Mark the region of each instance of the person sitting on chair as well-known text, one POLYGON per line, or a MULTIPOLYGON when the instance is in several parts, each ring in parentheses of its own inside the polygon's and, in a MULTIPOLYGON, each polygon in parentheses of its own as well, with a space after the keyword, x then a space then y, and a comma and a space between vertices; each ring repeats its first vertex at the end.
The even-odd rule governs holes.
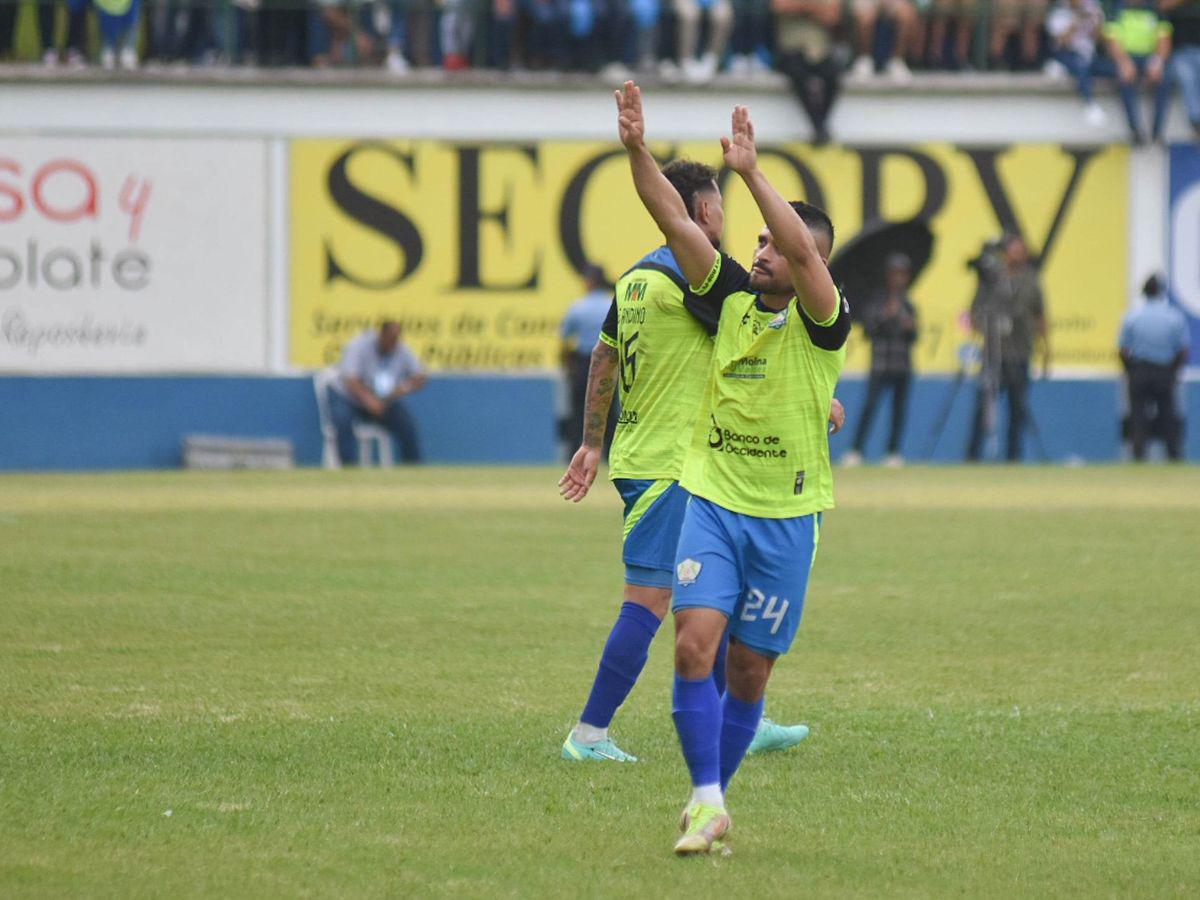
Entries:
POLYGON ((345 346, 339 366, 340 377, 333 382, 329 391, 330 415, 337 434, 338 454, 343 464, 350 464, 357 459, 353 427, 356 422, 366 422, 384 427, 399 443, 401 461, 408 463, 420 462, 420 455, 415 424, 402 398, 420 389, 426 384, 427 378, 414 352, 400 340, 402 329, 397 321, 383 320, 377 332, 369 329, 358 335, 345 346))

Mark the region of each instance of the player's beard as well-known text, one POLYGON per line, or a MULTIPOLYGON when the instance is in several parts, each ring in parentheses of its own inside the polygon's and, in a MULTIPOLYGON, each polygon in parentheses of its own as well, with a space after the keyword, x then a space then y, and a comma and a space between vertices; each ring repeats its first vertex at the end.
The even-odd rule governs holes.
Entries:
POLYGON ((750 275, 750 287, 759 294, 771 295, 788 294, 793 293, 792 286, 789 280, 779 278, 758 268, 752 268, 750 275))

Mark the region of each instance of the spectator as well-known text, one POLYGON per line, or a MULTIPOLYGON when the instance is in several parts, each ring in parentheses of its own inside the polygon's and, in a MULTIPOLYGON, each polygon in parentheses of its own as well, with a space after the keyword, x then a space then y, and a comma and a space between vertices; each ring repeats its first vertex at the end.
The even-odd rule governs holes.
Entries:
POLYGON ((1009 61, 1008 46, 1014 35, 1019 37, 1017 52, 1012 60, 1014 69, 1035 69, 1039 62, 1041 36, 1046 17, 1047 0, 994 0, 993 7, 994 12, 989 42, 989 67, 997 70, 1005 67, 1009 61))
POLYGON ((1047 31, 1051 41, 1052 58, 1076 79, 1079 92, 1085 103, 1085 121, 1091 126, 1102 126, 1108 118, 1093 97, 1093 77, 1097 74, 1111 74, 1111 67, 1106 68, 1101 64, 1108 63, 1108 59, 1097 59, 1097 45, 1104 23, 1103 12, 1097 0, 1061 0, 1050 12, 1047 21, 1047 31))
POLYGON ((451 71, 465 70, 470 67, 472 46, 474 35, 474 14, 472 0, 444 0, 439 26, 439 30, 444 68, 451 71))
MULTIPOLYGON (((57 4, 54 0, 38 0, 37 5, 37 22, 41 45, 44 65, 55 65, 58 61, 54 29, 57 4)), ((13 46, 17 17, 22 4, 16 0, 0 0, 0 58, 4 58, 13 50, 13 46)))
POLYGON ((1023 435, 1028 416, 1029 367, 1036 339, 1040 337, 1043 344, 1043 374, 1049 369, 1049 343, 1043 296, 1036 271, 1030 261, 1027 247, 1020 235, 1005 235, 999 256, 981 264, 980 286, 970 310, 971 327, 983 338, 982 368, 972 429, 966 457, 970 462, 979 461, 986 431, 992 426, 996 401, 1001 390, 1008 395, 1009 413, 1006 457, 1010 463, 1020 460, 1023 435))
POLYGON ((770 0, 733 0, 734 24, 730 43, 731 55, 728 70, 733 74, 746 76, 768 71, 770 18, 770 0))
POLYGON ((258 33, 260 10, 260 0, 231 0, 217 9, 217 43, 220 48, 223 60, 230 66, 253 65, 257 63, 258 33))
POLYGON ((527 60, 531 69, 550 69, 563 67, 563 53, 562 38, 566 28, 565 14, 558 0, 523 0, 528 24, 526 35, 527 60))
POLYGON ((776 68, 789 79, 793 91, 809 117, 813 130, 813 142, 818 145, 825 145, 830 139, 827 123, 840 87, 840 68, 834 50, 833 30, 841 19, 841 0, 772 0, 772 8, 776 15, 776 68))
POLYGON ((697 84, 709 82, 717 71, 724 56, 733 26, 733 8, 731 0, 671 0, 676 22, 676 36, 679 65, 685 80, 697 84), (697 57, 701 32, 702 20, 707 15, 708 37, 706 49, 697 57))
POLYGON ((843 458, 843 464, 852 466, 860 463, 872 421, 885 391, 891 392, 891 419, 885 466, 897 467, 904 463, 900 454, 912 368, 911 348, 918 335, 916 308, 907 294, 912 276, 912 263, 906 255, 897 253, 888 257, 885 267, 885 287, 874 301, 866 306, 862 316, 863 328, 871 343, 871 364, 866 399, 852 449, 843 458))
MULTIPOLYGON (((137 36, 140 11, 140 0, 94 0, 101 38, 101 50, 100 57, 101 67, 106 70, 114 70, 119 62, 122 69, 133 70, 138 67, 137 36)), ((85 8, 88 0, 84 0, 85 8)))
POLYGON ((320 68, 350 64, 370 64, 378 61, 379 49, 374 34, 369 12, 361 5, 360 0, 315 0, 318 13, 313 60, 313 66, 320 68))
POLYGON ((310 63, 309 48, 310 15, 306 7, 297 5, 297 0, 261 0, 261 9, 258 16, 258 62, 265 66, 306 66, 310 63))
MULTIPOLYGON (((586 293, 569 307, 561 324, 560 333, 562 344, 561 360, 569 394, 569 410, 563 433, 569 461, 571 454, 581 445, 583 436, 583 420, 591 356, 613 300, 612 293, 599 266, 589 265, 583 271, 586 293)), ((609 445, 615 428, 617 415, 609 415, 604 448, 609 445)))
POLYGON ((886 69, 888 76, 894 81, 905 82, 911 79, 911 73, 905 62, 905 55, 913 50, 920 23, 916 9, 911 0, 854 0, 852 7, 855 20, 858 55, 853 65, 853 73, 856 78, 863 79, 873 77, 875 73, 876 26, 882 9, 883 16, 892 24, 891 53, 886 69))
POLYGON ((1200 140, 1200 3, 1195 0, 1161 0, 1160 11, 1167 13, 1173 30, 1172 39, 1173 49, 1168 66, 1171 82, 1179 87, 1182 94, 1188 118, 1196 137, 1200 140))
POLYGON ((1164 286, 1158 275, 1153 275, 1144 283, 1143 294, 1146 302, 1141 308, 1128 314, 1123 322, 1119 338, 1119 353, 1127 374, 1129 399, 1129 435, 1135 460, 1143 461, 1148 437, 1154 433, 1163 439, 1169 460, 1180 460, 1180 424, 1175 408, 1175 394, 1180 372, 1187 357, 1189 338, 1187 323, 1181 311, 1168 303, 1164 286))
POLYGON ((933 13, 930 26, 929 45, 930 62, 936 68, 949 68, 957 70, 969 70, 968 57, 972 35, 977 21, 977 0, 933 0, 933 13), (945 58, 947 42, 951 43, 949 61, 945 58))
POLYGON ((509 70, 513 64, 513 46, 517 17, 517 0, 492 0, 489 34, 489 62, 493 68, 503 71, 509 70))
POLYGON ((356 421, 369 422, 386 428, 399 443, 402 462, 419 463, 420 455, 415 424, 402 398, 421 389, 428 380, 413 351, 401 341, 401 325, 394 321, 384 320, 377 331, 366 330, 346 344, 339 367, 341 377, 334 381, 329 393, 330 413, 336 431, 339 457, 345 465, 357 459, 353 425, 356 421))
POLYGON ((1154 140, 1160 140, 1169 98, 1170 83, 1165 76, 1165 63, 1171 52, 1171 25, 1150 6, 1150 0, 1126 0, 1113 19, 1106 25, 1104 31, 1110 54, 1116 66, 1120 92, 1134 145, 1145 143, 1145 135, 1142 128, 1138 92, 1138 79, 1142 78, 1154 88, 1155 100, 1151 135, 1154 140))

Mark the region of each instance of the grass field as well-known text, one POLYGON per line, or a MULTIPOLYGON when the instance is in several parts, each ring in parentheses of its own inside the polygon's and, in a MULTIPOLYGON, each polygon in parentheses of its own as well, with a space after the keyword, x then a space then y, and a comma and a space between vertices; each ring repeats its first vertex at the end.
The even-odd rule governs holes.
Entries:
POLYGON ((790 753, 747 760, 730 793, 735 855, 727 859, 675 860, 669 853, 687 784, 669 713, 670 636, 660 635, 645 674, 613 731, 643 762, 631 767, 563 763, 558 747, 581 706, 619 599, 618 502, 607 488, 575 508, 556 498, 553 469, 430 469, 384 472, 0 476, 0 896, 398 896, 402 897, 1195 896, 1200 893, 1200 469, 1160 468, 852 470, 839 476, 839 509, 827 517, 799 640, 777 670, 767 705, 778 719, 809 722, 813 737, 790 753))

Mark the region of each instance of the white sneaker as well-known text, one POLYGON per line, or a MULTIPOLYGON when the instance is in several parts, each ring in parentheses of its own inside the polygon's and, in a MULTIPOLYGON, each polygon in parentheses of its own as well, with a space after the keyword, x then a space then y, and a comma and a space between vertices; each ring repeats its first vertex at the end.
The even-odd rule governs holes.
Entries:
POLYGON ((57 65, 59 59, 57 51, 53 49, 49 49, 44 52, 42 59, 43 65, 47 67, 53 67, 57 65))
POLYGON ((751 71, 750 55, 740 54, 734 54, 730 59, 728 69, 728 74, 740 77, 745 77, 749 75, 751 71))
POLYGON ((873 78, 875 74, 874 63, 872 59, 865 55, 860 55, 854 62, 851 68, 851 76, 858 80, 867 80, 873 78))
POLYGON ((607 83, 614 84, 623 84, 625 81, 634 79, 634 73, 626 66, 619 62, 611 62, 603 67, 599 73, 600 78, 607 83))
POLYGON ((1085 107, 1084 117, 1087 124, 1093 127, 1101 127, 1107 123, 1108 117, 1100 105, 1097 102, 1093 101, 1085 107))
POLYGON ((700 85, 709 82, 715 72, 715 65, 711 67, 705 59, 698 59, 694 60, 685 60, 683 64, 683 76, 685 81, 690 84, 700 85))
POLYGON ((387 69, 390 73, 398 75, 407 74, 410 70, 409 64, 399 50, 393 48, 388 52, 385 63, 387 69))
POLYGON ((902 468, 905 464, 903 457, 900 454, 895 453, 887 455, 882 463, 885 468, 902 468))
POLYGON ((1046 61, 1043 67, 1043 74, 1053 80, 1058 81, 1066 80, 1070 73, 1062 63, 1055 59, 1051 58, 1046 61))
POLYGON ((101 68, 107 71, 113 71, 116 67, 116 55, 114 49, 107 46, 101 49, 100 60, 101 68))
POLYGON ((887 76, 895 83, 909 83, 912 79, 912 74, 909 68, 903 60, 898 57, 895 57, 889 60, 886 69, 887 76))
POLYGON ((682 73, 679 66, 672 59, 664 59, 659 62, 658 71, 660 78, 665 82, 672 83, 677 82, 682 78, 682 73))
POLYGON ((67 51, 66 60, 67 69, 78 70, 86 68, 88 64, 87 58, 77 49, 71 49, 67 51))
POLYGON ((139 62, 136 49, 132 46, 124 46, 119 55, 119 65, 122 70, 133 71, 139 67, 139 62))
POLYGON ((861 465, 863 459, 861 453, 855 450, 850 450, 843 454, 840 461, 841 465, 846 468, 852 468, 861 465))

